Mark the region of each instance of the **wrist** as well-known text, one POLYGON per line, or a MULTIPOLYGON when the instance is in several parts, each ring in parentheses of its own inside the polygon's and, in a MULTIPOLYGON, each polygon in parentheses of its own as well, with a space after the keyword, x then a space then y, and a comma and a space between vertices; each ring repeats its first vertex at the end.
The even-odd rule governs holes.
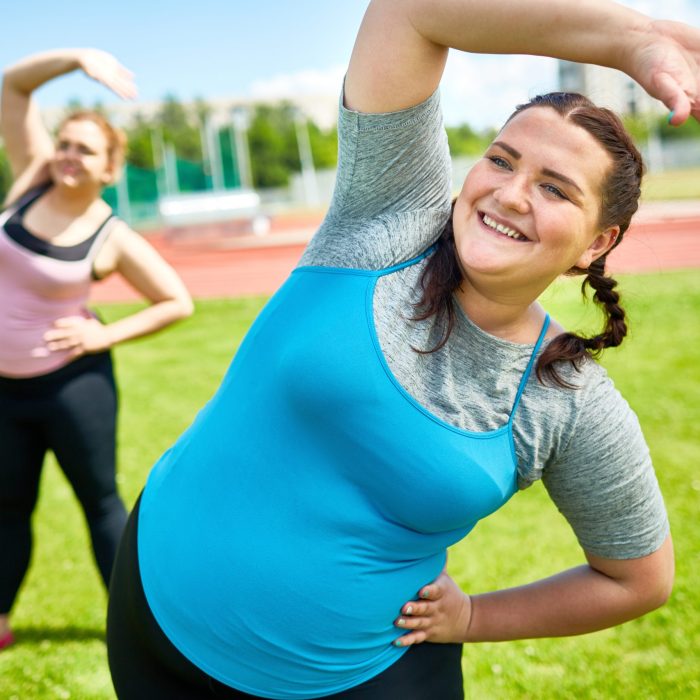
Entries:
POLYGON ((474 616, 474 598, 463 592, 463 603, 460 616, 461 618, 461 624, 460 626, 463 631, 462 638, 458 641, 466 643, 473 641, 471 634, 474 616))

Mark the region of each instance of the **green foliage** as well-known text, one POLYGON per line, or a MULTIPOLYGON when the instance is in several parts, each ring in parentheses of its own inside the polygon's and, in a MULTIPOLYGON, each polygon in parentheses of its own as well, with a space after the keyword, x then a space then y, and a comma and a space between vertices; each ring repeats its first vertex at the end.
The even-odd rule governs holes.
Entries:
POLYGON ((127 162, 136 167, 144 169, 155 169, 155 163, 152 131, 154 127, 142 114, 138 113, 126 131, 128 148, 127 149, 127 162))
POLYGON ((0 202, 4 202, 6 196, 13 182, 13 177, 10 164, 4 147, 0 147, 0 202))
POLYGON ((330 168, 337 166, 338 138, 337 127, 325 131, 320 129, 314 122, 308 121, 308 130, 314 164, 317 169, 330 168))
POLYGON ((255 107, 248 131, 248 141, 251 157, 251 166, 254 186, 260 188, 279 187, 287 185, 291 173, 300 170, 299 153, 295 129, 295 108, 291 103, 283 102, 276 105, 260 104, 255 107))
MULTIPOLYGON (((650 447, 671 520, 677 559, 676 589, 666 607, 620 627, 582 637, 468 645, 462 656, 467 700, 607 700, 617 698, 700 698, 700 626, 696 612, 700 607, 697 573, 700 568, 700 533, 696 525, 700 480, 696 471, 700 458, 700 325, 691 321, 700 315, 700 275, 693 271, 621 277, 620 289, 631 320, 631 335, 620 348, 606 353, 603 360, 616 384, 638 414, 650 447)), ((0 694, 4 698, 113 700, 106 659, 103 626, 105 599, 89 550, 84 522, 69 486, 51 460, 45 471, 35 525, 37 547, 31 571, 21 594, 14 619, 19 644, 0 654, 0 694)), ((121 398, 119 441, 119 485, 129 506, 134 502, 154 461, 184 430, 217 387, 238 344, 265 300, 255 299, 199 302, 194 317, 166 332, 118 347, 115 351, 121 398)), ((450 571, 466 590, 477 593, 498 586, 518 585, 583 561, 574 537, 540 485, 514 496, 507 506, 478 525, 475 531, 450 551, 450 571)), ((558 282, 545 296, 544 305, 566 326, 579 329, 596 328, 600 321, 593 307, 581 304, 578 279, 558 282)), ((134 305, 103 306, 99 311, 109 322, 141 307, 134 305)))
POLYGON ((647 116, 636 114, 634 115, 626 115, 622 117, 623 124, 638 145, 643 145, 648 140, 653 124, 647 116))
POLYGON ((668 122, 666 117, 659 117, 656 125, 662 140, 679 140, 692 139, 696 141, 700 138, 700 122, 694 119, 690 119, 685 123, 679 127, 671 126, 668 122))
MULTIPOLYGON (((156 118, 156 125, 161 128, 164 141, 173 144, 176 148, 177 156, 185 160, 194 161, 202 161, 203 157, 200 132, 200 125, 195 116, 189 114, 185 108, 174 95, 170 94, 165 97, 156 118)), ((201 103, 198 109, 202 110, 201 103)))
POLYGON ((453 156, 462 155, 481 155, 493 139, 495 134, 493 130, 478 132, 474 131, 467 123, 457 126, 448 126, 446 129, 450 151, 453 156))

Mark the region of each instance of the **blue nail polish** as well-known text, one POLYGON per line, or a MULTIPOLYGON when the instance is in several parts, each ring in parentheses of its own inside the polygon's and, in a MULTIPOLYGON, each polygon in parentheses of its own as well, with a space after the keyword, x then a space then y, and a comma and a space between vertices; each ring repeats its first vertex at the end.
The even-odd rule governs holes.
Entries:
POLYGON ((401 640, 399 639, 398 639, 394 641, 394 645, 397 647, 401 647, 403 644, 401 640))
POLYGON ((670 111, 667 121, 668 124, 671 124, 673 118, 675 114, 675 111, 673 110, 670 111))

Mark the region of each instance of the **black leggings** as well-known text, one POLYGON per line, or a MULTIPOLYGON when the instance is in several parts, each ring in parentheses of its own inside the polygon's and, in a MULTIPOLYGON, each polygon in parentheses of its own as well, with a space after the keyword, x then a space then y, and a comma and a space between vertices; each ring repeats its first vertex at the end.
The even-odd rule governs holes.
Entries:
POLYGON ((82 506, 90 532, 95 558, 103 581, 108 585, 115 554, 126 520, 126 510, 117 493, 115 474, 115 435, 117 400, 110 353, 101 353, 82 357, 50 374, 24 379, 0 378, 0 614, 9 613, 29 565, 32 545, 31 516, 37 500, 42 465, 47 450, 52 450, 82 506))
MULTIPOLYGON (((142 586, 138 565, 137 542, 138 501, 128 521, 115 563, 110 589, 107 623, 107 640, 109 664, 117 697, 123 700, 199 700, 209 698, 223 698, 229 700, 261 700, 261 698, 238 691, 215 680, 190 662, 175 648, 159 627, 148 606, 142 586)), ((464 700, 461 665, 461 644, 425 644, 411 648, 393 665, 377 676, 347 691, 327 696, 324 700, 464 700)))

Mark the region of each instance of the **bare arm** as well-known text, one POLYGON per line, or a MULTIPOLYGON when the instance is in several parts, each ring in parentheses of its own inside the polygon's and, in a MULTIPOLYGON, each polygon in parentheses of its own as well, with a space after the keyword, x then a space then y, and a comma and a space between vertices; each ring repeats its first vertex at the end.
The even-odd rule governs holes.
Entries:
POLYGON ((90 77, 103 84, 121 97, 130 98, 136 96, 131 74, 112 55, 93 49, 62 49, 32 55, 5 69, 2 88, 1 121, 2 134, 15 178, 39 171, 52 156, 54 151, 52 139, 41 119, 37 105, 31 94, 42 85, 59 76, 81 69, 90 77))
POLYGON ((536 54, 614 67, 627 72, 649 92, 675 111, 674 123, 682 123, 691 113, 700 118, 700 31, 678 23, 655 22, 646 16, 606 0, 584 0, 574 3, 562 0, 373 0, 368 8, 355 44, 345 84, 346 106, 363 112, 383 112, 404 109, 422 101, 435 91, 441 78, 449 47, 471 52, 536 54))
POLYGON ((174 269, 161 257, 153 247, 138 234, 122 224, 118 230, 113 231, 95 263, 96 270, 103 276, 117 270, 143 296, 151 302, 150 306, 138 312, 107 325, 103 325, 95 320, 73 317, 56 320, 53 329, 46 333, 44 339, 50 351, 71 349, 73 356, 102 351, 124 341, 153 333, 192 314, 193 304, 189 293, 174 269))
POLYGON ((670 536, 656 552, 642 558, 626 560, 605 559, 587 553, 588 564, 527 585, 473 596, 466 596, 446 573, 420 592, 424 600, 406 603, 396 626, 411 631, 400 638, 402 646, 426 641, 451 642, 502 641, 527 638, 577 635, 610 627, 638 617, 662 605, 670 595, 675 564, 670 536))

